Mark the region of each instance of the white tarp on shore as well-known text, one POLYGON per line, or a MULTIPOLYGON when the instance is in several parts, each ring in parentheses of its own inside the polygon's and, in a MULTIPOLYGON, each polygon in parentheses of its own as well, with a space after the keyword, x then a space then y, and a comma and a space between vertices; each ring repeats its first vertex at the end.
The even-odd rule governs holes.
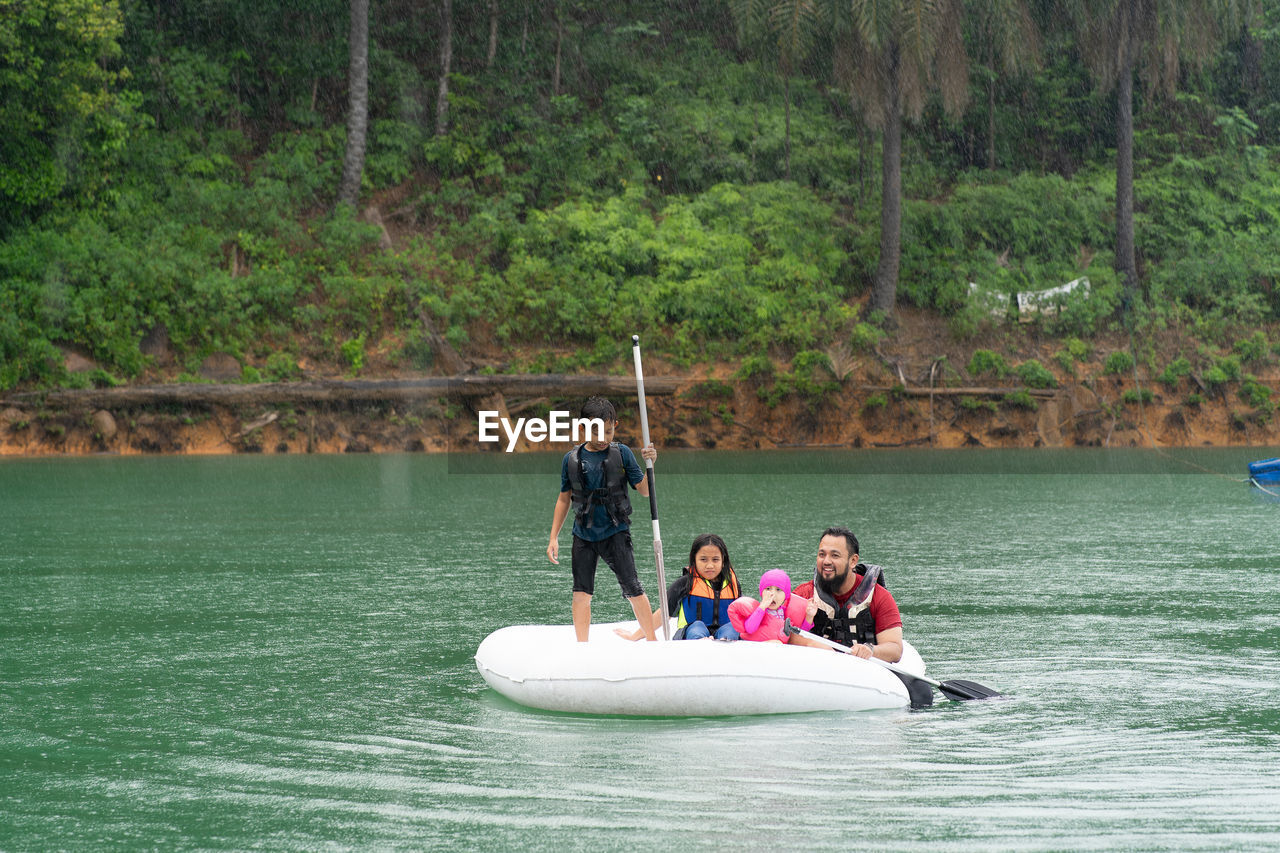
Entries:
POLYGON ((981 300, 992 315, 1003 318, 1008 315, 1011 301, 1016 304, 1018 319, 1022 321, 1029 320, 1040 314, 1056 314, 1061 308, 1067 298, 1078 291, 1082 295, 1088 296, 1090 285, 1088 277, 1081 277, 1064 284, 1043 290, 1018 292, 1012 295, 1001 292, 985 291, 975 282, 969 282, 970 300, 981 300))

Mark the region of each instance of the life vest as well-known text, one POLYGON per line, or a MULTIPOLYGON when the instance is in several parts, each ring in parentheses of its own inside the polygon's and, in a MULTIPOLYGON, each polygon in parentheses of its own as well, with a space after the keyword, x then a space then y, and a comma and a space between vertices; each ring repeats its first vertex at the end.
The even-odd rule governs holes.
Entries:
POLYGON ((682 628, 696 621, 702 621, 713 634, 719 626, 731 624, 728 613, 729 605, 741 595, 738 579, 731 569, 726 569, 721 573, 729 575, 718 589, 699 575, 694 574, 691 588, 680 601, 678 612, 678 628, 682 628))
POLYGON ((594 527, 595 517, 594 508, 604 506, 611 525, 622 525, 627 523, 632 511, 628 493, 628 484, 625 468, 617 442, 609 445, 603 464, 603 487, 588 490, 585 464, 581 457, 581 451, 585 445, 579 445, 570 452, 568 475, 576 521, 584 528, 594 527))
POLYGON ((816 576, 813 587, 815 596, 836 610, 833 618, 820 608, 814 619, 814 632, 843 645, 861 644, 874 645, 876 641, 876 625, 870 606, 876 587, 888 588, 884 582, 882 566, 859 563, 853 571, 862 576, 853 595, 848 601, 846 607, 839 606, 834 597, 820 588, 816 576))

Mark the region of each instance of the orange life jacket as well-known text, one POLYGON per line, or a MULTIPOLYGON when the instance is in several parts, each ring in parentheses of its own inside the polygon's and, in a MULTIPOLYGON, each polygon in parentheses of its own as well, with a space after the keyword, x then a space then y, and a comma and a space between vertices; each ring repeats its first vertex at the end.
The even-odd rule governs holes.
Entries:
POLYGON ((691 590, 680 600, 677 627, 681 628, 696 621, 701 621, 713 632, 717 627, 730 624, 728 613, 728 606, 741 595, 740 585, 732 569, 726 567, 721 574, 727 573, 727 577, 719 590, 715 589, 710 583, 695 573, 691 590))

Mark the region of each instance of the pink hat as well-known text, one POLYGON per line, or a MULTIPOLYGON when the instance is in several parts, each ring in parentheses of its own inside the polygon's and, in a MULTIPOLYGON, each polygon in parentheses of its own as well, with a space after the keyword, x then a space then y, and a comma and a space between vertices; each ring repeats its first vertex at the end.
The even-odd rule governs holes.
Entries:
POLYGON ((792 584, 788 574, 784 571, 779 569, 773 569, 765 572, 760 581, 759 590, 762 595, 764 590, 769 587, 776 587, 780 589, 784 592, 784 606, 788 602, 791 595, 792 584))

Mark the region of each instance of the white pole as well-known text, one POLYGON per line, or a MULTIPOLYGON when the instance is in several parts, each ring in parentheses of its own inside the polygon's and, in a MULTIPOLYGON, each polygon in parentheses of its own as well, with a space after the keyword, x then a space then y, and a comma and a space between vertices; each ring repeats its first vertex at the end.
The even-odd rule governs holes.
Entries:
MULTIPOLYGON (((670 618, 666 593, 667 587, 665 580, 664 564, 658 513, 656 505, 654 466, 653 460, 646 459, 646 474, 648 485, 653 532, 653 543, 659 588, 658 593, 664 639, 670 640, 670 618)), ((646 401, 644 389, 639 335, 632 335, 634 361, 638 392, 642 439, 642 447, 647 447, 650 443, 646 401)))

